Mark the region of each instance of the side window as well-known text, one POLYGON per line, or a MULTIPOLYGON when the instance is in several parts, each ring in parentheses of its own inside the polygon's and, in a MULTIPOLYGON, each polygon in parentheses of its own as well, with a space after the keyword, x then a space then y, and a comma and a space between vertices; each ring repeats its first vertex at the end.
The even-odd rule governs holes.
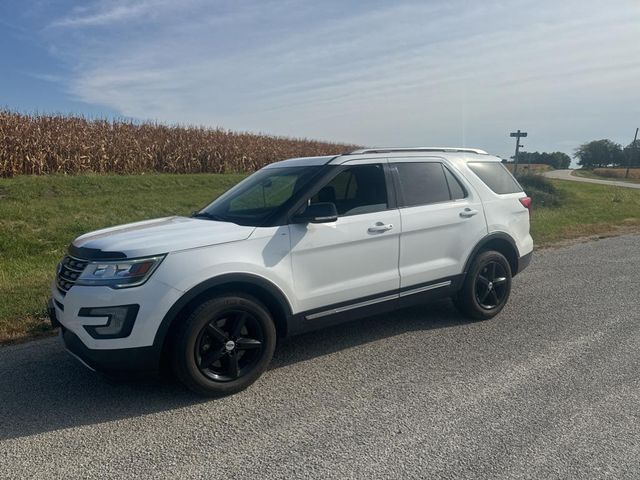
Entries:
POLYGON ((417 163, 397 163, 394 165, 398 174, 400 184, 401 196, 403 200, 402 206, 407 207, 447 201, 451 199, 448 185, 443 166, 439 163, 415 162, 417 163))
POLYGON ((333 178, 311 199, 311 203, 326 202, 335 203, 339 216, 347 216, 382 211, 388 208, 386 184, 384 171, 382 165, 376 164, 374 165, 363 165, 348 167, 333 178))
POLYGON ((523 192, 522 188, 503 164, 499 162, 469 162, 467 165, 495 194, 505 194, 523 192))
POLYGON ((464 199, 468 195, 465 189, 456 177, 451 173, 447 167, 444 167, 445 176, 448 184, 452 200, 464 199))

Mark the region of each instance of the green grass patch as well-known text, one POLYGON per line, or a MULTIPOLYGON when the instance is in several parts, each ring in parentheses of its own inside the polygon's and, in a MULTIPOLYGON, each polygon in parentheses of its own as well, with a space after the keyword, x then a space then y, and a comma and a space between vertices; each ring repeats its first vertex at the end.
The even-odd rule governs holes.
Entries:
POLYGON ((63 257, 70 242, 79 235, 95 229, 150 218, 174 215, 187 215, 206 204, 243 178, 243 175, 224 175, 202 174, 187 175, 153 174, 133 176, 46 176, 38 177, 24 176, 11 179, 0 179, 0 342, 46 333, 45 306, 57 262, 63 257))
MULTIPOLYGON (((100 228, 150 218, 173 215, 186 215, 204 205, 240 180, 244 175, 219 175, 205 174, 185 175, 152 174, 135 176, 26 176, 0 180, 0 343, 49 333, 45 313, 45 305, 57 263, 63 256, 69 243, 78 235, 100 228)), ((545 184, 536 186, 541 192, 561 197, 562 201, 552 208, 542 206, 543 202, 534 203, 532 234, 537 245, 546 245, 560 240, 595 234, 604 234, 621 227, 640 227, 640 191, 622 188, 553 180, 553 192, 545 184)))
POLYGON ((534 202, 534 209, 531 230, 536 246, 545 246, 563 240, 595 235, 607 234, 622 229, 634 229, 640 226, 640 191, 623 187, 609 186, 558 180, 551 180, 563 199, 561 203, 553 208, 538 207, 534 202))

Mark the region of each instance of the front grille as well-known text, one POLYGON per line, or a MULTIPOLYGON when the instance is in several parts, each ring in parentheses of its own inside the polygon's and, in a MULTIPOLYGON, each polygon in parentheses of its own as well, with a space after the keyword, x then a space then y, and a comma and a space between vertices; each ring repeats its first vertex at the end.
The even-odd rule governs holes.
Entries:
POLYGON ((58 267, 58 272, 56 278, 56 284, 59 291, 64 296, 75 283, 88 264, 90 262, 66 255, 58 267))

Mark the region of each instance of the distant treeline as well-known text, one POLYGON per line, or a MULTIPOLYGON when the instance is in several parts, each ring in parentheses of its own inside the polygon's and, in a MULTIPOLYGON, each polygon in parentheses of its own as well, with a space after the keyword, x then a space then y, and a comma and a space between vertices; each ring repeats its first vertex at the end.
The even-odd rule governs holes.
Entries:
MULTIPOLYGON (((578 159, 578 164, 585 168, 595 168, 611 166, 616 167, 625 166, 634 167, 640 167, 640 139, 636 141, 636 149, 633 142, 625 147, 612 141, 607 139, 588 142, 583 144, 575 150, 574 157, 578 159)), ((539 152, 520 152, 518 158, 519 164, 543 164, 548 165, 556 169, 564 169, 569 168, 571 161, 571 157, 563 152, 539 152)), ((510 162, 514 161, 513 155, 510 162)))
POLYGON ((640 139, 636 141, 636 145, 632 142, 624 148, 620 145, 608 139, 603 139, 586 143, 579 146, 575 152, 575 157, 579 159, 578 164, 586 168, 596 168, 610 166, 616 167, 617 166, 640 167, 640 139))
POLYGON ((52 115, 27 115, 0 109, 0 178, 23 174, 45 174, 60 173, 73 174, 89 172, 126 174, 152 172, 187 173, 210 172, 216 173, 252 171, 274 161, 292 157, 337 154, 357 148, 357 146, 304 139, 287 138, 199 127, 170 126, 154 123, 138 123, 126 121, 95 120, 74 116, 52 115))

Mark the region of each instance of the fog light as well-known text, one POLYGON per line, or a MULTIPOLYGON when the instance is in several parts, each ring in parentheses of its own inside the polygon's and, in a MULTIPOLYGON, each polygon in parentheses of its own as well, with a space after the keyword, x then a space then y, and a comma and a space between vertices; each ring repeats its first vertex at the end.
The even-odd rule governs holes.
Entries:
POLYGON ((108 317, 106 325, 99 326, 89 325, 84 325, 85 330, 94 338, 100 339, 115 338, 123 338, 128 336, 131 332, 139 309, 139 305, 130 305, 107 307, 81 308, 79 312, 79 317, 108 317))

